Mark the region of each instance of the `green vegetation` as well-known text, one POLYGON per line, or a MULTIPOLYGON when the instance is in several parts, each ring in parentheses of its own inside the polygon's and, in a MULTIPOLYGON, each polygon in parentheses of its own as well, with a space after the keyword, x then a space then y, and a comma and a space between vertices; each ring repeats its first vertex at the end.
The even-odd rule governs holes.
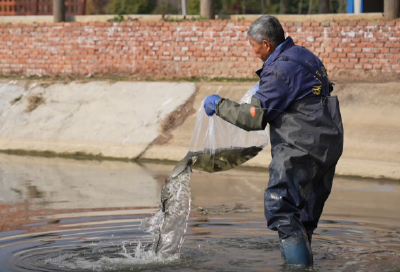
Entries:
MULTIPOLYGON (((215 0, 215 14, 219 15, 244 14, 277 14, 281 13, 288 14, 314 14, 318 13, 319 0, 215 0)), ((346 6, 346 0, 330 0, 329 3, 331 13, 341 13, 345 12, 346 6)), ((187 0, 187 8, 188 14, 193 15, 200 14, 200 0, 187 0)))
POLYGON ((190 15, 195 15, 200 14, 200 0, 190 0, 188 1, 187 2, 187 13, 190 15))
POLYGON ((187 17, 184 17, 186 18, 180 17, 166 16, 162 19, 165 21, 170 22, 174 22, 191 21, 196 21, 209 20, 207 19, 209 18, 198 15, 191 15, 187 17))
MULTIPOLYGON (((314 14, 318 13, 318 7, 321 0, 215 0, 215 14, 220 16, 238 14, 314 14)), ((177 14, 181 14, 181 0, 93 0, 87 0, 87 5, 86 9, 88 15, 97 14, 163 14, 168 15, 177 14)), ((330 13, 344 13, 346 10, 346 0, 324 0, 329 7, 330 13)), ((187 15, 200 15, 200 0, 186 0, 187 6, 187 15)))
POLYGON ((163 20, 167 22, 181 22, 186 20, 187 19, 176 17, 164 17, 163 20))
POLYGON ((108 6, 108 10, 113 14, 151 14, 155 8, 158 1, 154 0, 111 0, 108 6))
POLYGON ((99 15, 103 14, 107 14, 107 8, 109 1, 110 0, 87 0, 86 9, 86 14, 89 15, 95 15, 99 14, 99 15))
POLYGON ((109 22, 123 22, 125 20, 123 15, 118 15, 116 16, 111 19, 107 20, 109 22))

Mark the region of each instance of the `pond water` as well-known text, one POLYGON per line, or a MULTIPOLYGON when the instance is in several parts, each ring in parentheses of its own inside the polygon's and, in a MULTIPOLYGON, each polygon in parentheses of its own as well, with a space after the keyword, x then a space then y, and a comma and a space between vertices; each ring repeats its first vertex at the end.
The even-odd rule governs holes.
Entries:
MULTIPOLYGON (((173 169, 174 164, 167 164, 84 161, 74 160, 0 155, 0 272, 29 271, 253 271, 302 271, 298 268, 286 267, 282 258, 277 234, 267 229, 263 213, 263 193, 268 180, 268 171, 243 168, 211 174, 194 171, 191 177, 192 207, 185 240, 181 253, 181 258, 163 260, 150 253, 152 237, 140 229, 141 220, 157 212, 162 185, 173 169)), ((312 271, 400 271, 400 182, 337 177, 334 182, 334 187, 326 206, 312 244, 315 265, 312 271)))

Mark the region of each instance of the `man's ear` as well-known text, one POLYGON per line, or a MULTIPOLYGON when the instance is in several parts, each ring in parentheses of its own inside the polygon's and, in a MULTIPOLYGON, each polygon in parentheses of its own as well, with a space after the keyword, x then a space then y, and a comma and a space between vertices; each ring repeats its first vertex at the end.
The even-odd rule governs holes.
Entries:
POLYGON ((269 51, 271 51, 273 48, 274 50, 273 45, 270 41, 264 39, 262 42, 262 46, 264 47, 269 51))

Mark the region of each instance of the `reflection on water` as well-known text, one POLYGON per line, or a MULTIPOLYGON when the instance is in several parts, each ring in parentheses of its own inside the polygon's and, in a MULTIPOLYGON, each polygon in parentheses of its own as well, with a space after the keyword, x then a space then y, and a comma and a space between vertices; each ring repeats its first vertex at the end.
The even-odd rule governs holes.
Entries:
MULTIPOLYGON (((186 238, 179 259, 162 260, 150 252, 152 237, 140 229, 141 220, 157 210, 162 185, 173 169, 174 165, 144 164, 66 160, 0 155, 0 272, 29 271, 302 271, 284 265, 276 233, 268 230, 263 214, 263 194, 268 178, 267 172, 244 169, 232 170, 222 173, 209 174, 195 171, 191 176, 192 208, 186 238)), ((332 194, 327 203, 318 229, 313 239, 313 248, 315 264, 314 271, 400 271, 400 214, 398 210, 400 202, 400 183, 369 180, 336 178, 332 194)))

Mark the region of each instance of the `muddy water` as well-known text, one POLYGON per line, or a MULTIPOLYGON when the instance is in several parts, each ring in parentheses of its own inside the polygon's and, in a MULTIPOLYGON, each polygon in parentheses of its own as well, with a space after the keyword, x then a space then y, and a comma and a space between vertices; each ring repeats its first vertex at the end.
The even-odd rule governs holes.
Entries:
MULTIPOLYGON (((162 260, 148 250, 151 246, 151 236, 139 229, 141 220, 156 211, 163 183, 175 165, 145 164, 65 160, 0 155, 0 272, 29 271, 302 271, 284 265, 275 233, 267 229, 263 213, 263 192, 268 180, 266 172, 240 168, 220 173, 209 174, 196 171, 191 175, 192 205, 188 228, 180 259, 162 260)), ((400 271, 400 183, 385 181, 344 178, 336 178, 332 192, 313 240, 315 271, 400 271)))

